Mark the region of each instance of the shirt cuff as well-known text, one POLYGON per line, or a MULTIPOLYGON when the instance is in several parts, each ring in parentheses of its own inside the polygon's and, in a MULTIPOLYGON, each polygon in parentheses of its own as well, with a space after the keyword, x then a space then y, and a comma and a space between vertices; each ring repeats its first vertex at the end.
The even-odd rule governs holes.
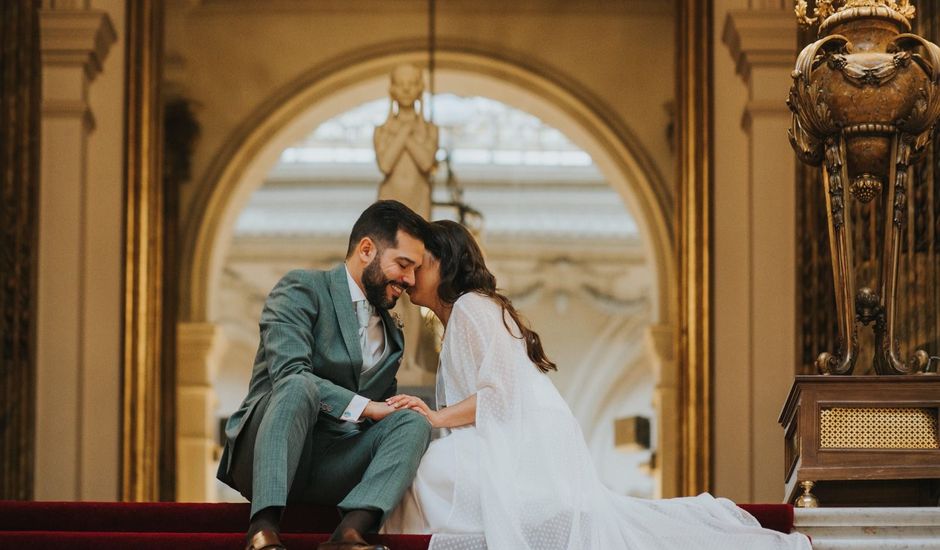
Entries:
POLYGON ((368 404, 369 404, 370 400, 360 395, 355 395, 352 399, 347 407, 341 415, 341 420, 351 422, 360 422, 362 413, 368 404))

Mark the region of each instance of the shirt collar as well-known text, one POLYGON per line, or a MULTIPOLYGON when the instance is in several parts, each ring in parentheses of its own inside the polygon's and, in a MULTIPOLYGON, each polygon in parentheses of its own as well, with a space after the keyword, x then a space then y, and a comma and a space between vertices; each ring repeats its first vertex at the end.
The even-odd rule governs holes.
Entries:
POLYGON ((350 293, 353 304, 360 301, 365 301, 366 297, 362 290, 356 282, 352 277, 349 271, 348 266, 344 266, 347 278, 350 293))

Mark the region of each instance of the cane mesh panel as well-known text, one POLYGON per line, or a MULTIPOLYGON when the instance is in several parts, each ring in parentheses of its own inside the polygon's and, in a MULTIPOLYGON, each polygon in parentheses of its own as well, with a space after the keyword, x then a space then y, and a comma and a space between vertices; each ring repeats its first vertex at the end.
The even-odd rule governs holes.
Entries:
POLYGON ((896 449, 939 449, 937 410, 932 408, 866 408, 832 407, 821 410, 820 421, 820 448, 896 449))

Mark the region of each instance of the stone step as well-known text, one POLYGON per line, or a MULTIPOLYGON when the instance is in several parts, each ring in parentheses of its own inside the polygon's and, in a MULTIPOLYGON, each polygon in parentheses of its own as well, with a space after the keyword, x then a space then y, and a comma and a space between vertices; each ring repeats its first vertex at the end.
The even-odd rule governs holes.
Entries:
POLYGON ((881 550, 926 549, 940 550, 940 508, 816 508, 816 509, 794 509, 794 530, 812 537, 814 550, 881 550))

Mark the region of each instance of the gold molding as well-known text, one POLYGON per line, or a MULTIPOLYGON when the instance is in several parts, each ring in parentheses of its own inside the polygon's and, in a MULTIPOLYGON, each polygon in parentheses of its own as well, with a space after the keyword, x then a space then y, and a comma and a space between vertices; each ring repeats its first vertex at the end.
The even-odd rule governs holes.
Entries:
POLYGON ((693 495, 711 489, 712 477, 711 437, 712 352, 711 348, 712 326, 711 240, 712 150, 712 0, 678 0, 676 26, 677 52, 677 94, 678 182, 677 205, 678 267, 678 320, 677 357, 679 377, 681 447, 679 488, 684 494, 693 495))
POLYGON ((161 430, 164 423, 172 423, 172 411, 161 411, 161 385, 163 231, 163 186, 161 174, 162 126, 162 107, 160 95, 162 42, 162 5, 156 0, 141 0, 127 3, 126 36, 126 71, 125 246, 124 332, 123 350, 121 498, 126 501, 151 501, 159 498, 161 430))

